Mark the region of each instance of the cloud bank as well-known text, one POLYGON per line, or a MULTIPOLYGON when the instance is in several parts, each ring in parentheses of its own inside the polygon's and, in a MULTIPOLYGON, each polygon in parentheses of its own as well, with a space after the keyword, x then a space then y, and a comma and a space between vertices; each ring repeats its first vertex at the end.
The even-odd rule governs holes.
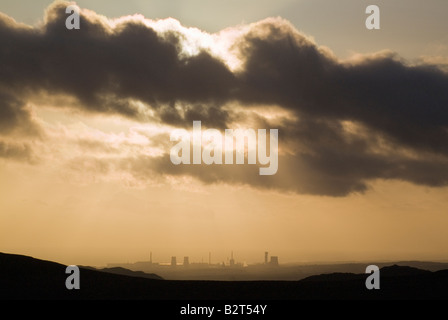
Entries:
MULTIPOLYGON (((246 184, 255 187, 309 194, 340 196, 367 190, 370 181, 377 179, 396 179, 427 186, 447 186, 448 179, 448 74, 436 65, 425 64, 411 65, 393 53, 385 51, 342 61, 281 18, 269 18, 253 24, 229 28, 216 34, 209 34, 197 29, 184 27, 174 19, 154 21, 140 16, 125 17, 113 20, 81 8, 81 30, 65 29, 66 7, 72 3, 57 1, 48 8, 43 23, 34 27, 23 25, 4 15, 0 15, 0 155, 5 158, 25 158, 32 152, 28 144, 16 144, 8 149, 5 141, 13 136, 30 137, 41 135, 42 129, 27 106, 38 95, 70 97, 75 103, 60 105, 61 110, 73 108, 92 115, 118 115, 136 122, 190 128, 193 120, 201 120, 204 126, 225 129, 237 124, 261 128, 278 128, 280 141, 279 170, 275 176, 258 176, 258 166, 174 166, 169 159, 169 148, 152 157, 137 149, 122 155, 116 147, 116 157, 100 157, 84 144, 84 157, 93 161, 108 174, 111 170, 121 171, 143 180, 166 176, 190 176, 207 183, 246 184)), ((150 137, 151 144, 168 147, 169 138, 164 134, 150 137)), ((106 138, 95 143, 107 144, 106 138)))

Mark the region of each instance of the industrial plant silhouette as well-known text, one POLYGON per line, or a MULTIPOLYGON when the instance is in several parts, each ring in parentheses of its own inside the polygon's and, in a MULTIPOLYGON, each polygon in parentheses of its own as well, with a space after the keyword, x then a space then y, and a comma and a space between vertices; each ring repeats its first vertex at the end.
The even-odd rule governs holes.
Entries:
POLYGON ((252 264, 248 264, 237 260, 234 255, 234 251, 230 251, 230 257, 225 261, 212 262, 212 252, 208 252, 208 261, 192 261, 189 256, 183 256, 183 262, 179 262, 178 256, 172 256, 169 262, 159 262, 153 261, 153 255, 151 251, 149 257, 149 261, 139 261, 131 263, 108 263, 106 268, 113 268, 120 267, 135 271, 140 271, 159 274, 166 279, 187 280, 267 280, 265 279, 275 280, 281 272, 278 268, 279 266, 279 256, 269 256, 269 252, 264 252, 264 261, 252 264))

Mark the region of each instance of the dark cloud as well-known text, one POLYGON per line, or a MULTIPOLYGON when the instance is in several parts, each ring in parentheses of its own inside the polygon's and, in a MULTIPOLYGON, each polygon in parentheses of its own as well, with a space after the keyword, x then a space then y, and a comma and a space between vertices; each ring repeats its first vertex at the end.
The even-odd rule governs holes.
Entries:
POLYGON ((244 71, 239 75, 242 80, 241 100, 251 103, 268 103, 278 104, 299 114, 336 121, 345 120, 358 121, 386 135, 395 142, 419 149, 448 154, 448 74, 434 67, 426 66, 409 66, 390 55, 367 58, 355 64, 342 64, 325 54, 311 42, 294 30, 289 24, 274 20, 262 23, 251 33, 241 40, 246 62, 244 71))
POLYGON ((18 160, 27 162, 32 164, 37 162, 38 160, 37 156, 34 153, 31 146, 27 143, 8 142, 0 140, 0 158, 18 160))
POLYGON ((9 88, 28 88, 32 90, 45 90, 51 93, 61 93, 71 95, 79 99, 80 106, 91 111, 106 113, 117 113, 138 119, 139 111, 129 103, 129 99, 141 100, 154 108, 172 105, 177 101, 206 105, 214 105, 227 100, 234 76, 222 62, 204 51, 192 57, 180 57, 179 39, 181 35, 173 31, 166 34, 160 34, 137 19, 119 23, 113 28, 93 12, 81 11, 81 30, 66 30, 65 21, 68 16, 65 12, 68 3, 56 2, 48 8, 44 25, 40 28, 26 28, 13 23, 5 17, 0 17, 0 38, 3 44, 0 50, 0 67, 2 71, 0 85, 9 88))
POLYGON ((26 105, 26 101, 21 100, 17 95, 5 92, 0 89, 0 135, 3 134, 19 133, 21 135, 39 136, 41 133, 39 126, 32 118, 30 110, 26 105))
POLYGON ((191 125, 193 121, 200 119, 205 126, 214 128, 225 129, 227 123, 231 118, 228 111, 212 105, 207 105, 209 106, 197 104, 184 106, 180 110, 170 106, 160 108, 159 112, 160 120, 164 123, 179 126, 191 125))
MULTIPOLYGON (((78 107, 88 111, 108 114, 113 113, 144 121, 144 113, 131 101, 141 101, 155 112, 155 119, 166 124, 190 127, 193 120, 201 120, 206 127, 225 128, 235 119, 243 121, 249 116, 227 107, 233 103, 249 110, 252 106, 274 105, 288 111, 292 115, 271 126, 279 129, 280 152, 278 173, 273 176, 258 176, 258 166, 239 165, 229 166, 173 166, 167 156, 156 158, 130 158, 120 165, 120 170, 127 170, 138 177, 148 177, 154 174, 191 175, 206 183, 238 183, 297 192, 341 196, 367 190, 369 181, 376 179, 397 179, 430 186, 445 186, 448 182, 448 74, 435 66, 409 64, 393 54, 378 53, 343 62, 299 32, 288 22, 278 18, 272 18, 250 25, 245 33, 235 40, 233 47, 244 61, 241 69, 232 72, 224 62, 205 49, 192 56, 182 55, 182 41, 185 35, 174 29, 163 33, 156 31, 137 18, 123 20, 113 25, 91 11, 81 11, 81 30, 66 30, 65 25, 67 2, 56 2, 48 8, 44 24, 37 27, 19 25, 5 15, 0 17, 0 133, 6 134, 14 129, 32 123, 29 112, 24 106, 29 92, 70 95, 79 101, 78 107), (356 127, 356 133, 347 129, 347 123, 356 127)), ((255 118, 262 128, 269 129, 269 119, 255 118)))

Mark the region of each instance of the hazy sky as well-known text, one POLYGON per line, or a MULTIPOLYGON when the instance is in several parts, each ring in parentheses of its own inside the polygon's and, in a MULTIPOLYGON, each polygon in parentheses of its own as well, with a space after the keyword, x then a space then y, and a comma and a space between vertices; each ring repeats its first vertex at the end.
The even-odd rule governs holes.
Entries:
POLYGON ((129 262, 147 260, 151 251, 155 261, 168 262, 171 256, 189 256, 191 262, 206 260, 212 251, 212 262, 226 262, 232 250, 237 261, 262 262, 266 251, 279 256, 279 263, 288 262, 422 259, 448 260, 448 143, 448 23, 445 16, 448 6, 447 1, 374 1, 381 9, 381 30, 367 30, 365 9, 372 1, 345 0, 339 1, 304 0, 260 1, 76 1, 81 9, 81 30, 65 29, 67 2, 2 0, 0 4, 0 156, 0 251, 30 255, 69 264, 103 265, 109 262, 129 262), (192 120, 201 120, 204 127, 221 129, 230 128, 279 129, 279 170, 274 176, 259 176, 258 165, 172 165, 169 156, 171 131, 177 128, 192 129, 192 120))

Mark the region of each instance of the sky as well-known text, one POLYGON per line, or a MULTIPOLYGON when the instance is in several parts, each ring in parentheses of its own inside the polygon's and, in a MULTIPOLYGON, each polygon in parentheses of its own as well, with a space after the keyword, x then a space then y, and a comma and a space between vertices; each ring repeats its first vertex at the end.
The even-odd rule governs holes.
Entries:
POLYGON ((76 1, 80 14, 80 29, 67 30, 65 9, 75 2, 53 1, 5 1, 0 2, 0 251, 27 255, 63 263, 100 266, 110 263, 149 260, 150 251, 154 261, 169 263, 171 256, 189 256, 191 262, 207 260, 210 251, 213 262, 227 262, 232 250, 237 261, 249 263, 263 262, 265 251, 278 256, 280 263, 360 261, 421 260, 448 261, 448 197, 448 23, 443 15, 448 7, 447 1, 375 1, 380 10, 380 30, 368 30, 365 26, 367 1, 344 0, 338 1, 248 1, 76 1), (256 129, 278 129, 278 171, 271 175, 259 175, 260 164, 173 164, 170 157, 172 131, 181 129, 191 133, 194 121, 201 121, 203 130, 256 129))

